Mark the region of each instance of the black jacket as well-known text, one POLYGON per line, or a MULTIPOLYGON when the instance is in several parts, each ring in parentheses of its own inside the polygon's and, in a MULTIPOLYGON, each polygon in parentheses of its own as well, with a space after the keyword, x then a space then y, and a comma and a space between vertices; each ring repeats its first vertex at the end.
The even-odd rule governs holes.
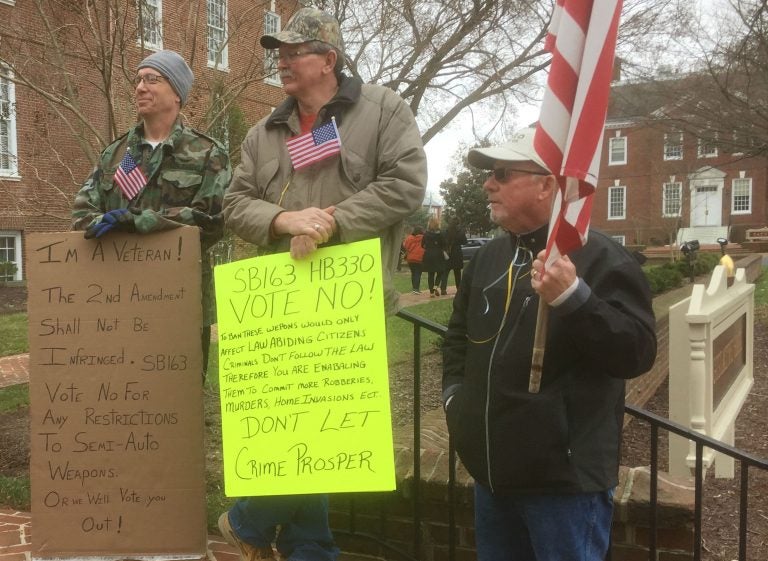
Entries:
POLYGON ((530 235, 498 237, 482 247, 466 268, 464 279, 456 296, 443 350, 444 373, 443 378, 444 401, 451 398, 446 411, 448 426, 463 464, 476 480, 491 487, 494 493, 565 493, 601 491, 616 485, 624 403, 625 379, 638 376, 652 367, 656 352, 655 322, 652 310, 650 290, 637 261, 617 243, 593 230, 585 247, 570 254, 580 278, 580 288, 560 306, 550 309, 541 391, 535 395, 527 392, 539 297, 530 286, 530 261, 545 244, 546 226, 530 235), (513 292, 504 318, 508 289, 513 292), (516 266, 510 267, 517 251, 516 266))
POLYGON ((446 259, 444 254, 447 248, 444 236, 441 231, 433 231, 429 230, 424 233, 421 244, 425 250, 422 262, 422 270, 429 272, 441 272, 445 270, 446 266, 446 259))

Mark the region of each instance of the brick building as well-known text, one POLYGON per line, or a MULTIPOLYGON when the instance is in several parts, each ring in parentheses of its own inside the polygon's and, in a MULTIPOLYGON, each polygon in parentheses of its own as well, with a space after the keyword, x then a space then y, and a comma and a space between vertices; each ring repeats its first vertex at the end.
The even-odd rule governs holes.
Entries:
POLYGON ((677 79, 672 83, 617 83, 613 86, 605 128, 598 188, 595 196, 591 224, 626 245, 658 246, 696 239, 702 243, 714 243, 719 236, 734 242, 744 241, 746 229, 763 227, 768 224, 768 161, 765 156, 750 157, 734 140, 732 131, 710 130, 695 123, 702 121, 700 116, 688 116, 681 100, 690 101, 701 89, 685 79, 677 79))
POLYGON ((79 2, 0 0, 0 260, 16 263, 17 271, 1 280, 24 279, 25 236, 32 232, 69 230, 69 211, 74 195, 91 170, 101 149, 135 122, 132 81, 137 63, 154 50, 171 49, 182 53, 196 75, 189 101, 181 111, 188 124, 226 142, 235 161, 239 153, 239 144, 247 129, 279 104, 283 97, 279 79, 275 75, 276 61, 258 44, 262 33, 277 31, 300 6, 298 0, 269 0, 259 3, 242 0, 159 0, 79 2))

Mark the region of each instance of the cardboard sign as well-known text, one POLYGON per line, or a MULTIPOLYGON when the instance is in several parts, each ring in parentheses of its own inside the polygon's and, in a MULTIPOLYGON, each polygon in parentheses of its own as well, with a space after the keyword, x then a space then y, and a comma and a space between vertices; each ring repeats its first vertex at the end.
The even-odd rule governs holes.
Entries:
POLYGON ((225 488, 226 496, 242 496, 386 490, 395 489, 394 467, 379 239, 321 249, 304 260, 294 260, 286 253, 235 262, 215 268, 219 337, 219 369, 222 415, 225 488))
POLYGON ((32 549, 34 558, 101 556, 118 556, 134 558, 200 558, 206 554, 205 496, 200 333, 202 321, 199 230, 187 227, 151 235, 108 234, 101 240, 84 240, 82 232, 29 235, 28 242, 31 433, 31 476, 34 529, 32 549))

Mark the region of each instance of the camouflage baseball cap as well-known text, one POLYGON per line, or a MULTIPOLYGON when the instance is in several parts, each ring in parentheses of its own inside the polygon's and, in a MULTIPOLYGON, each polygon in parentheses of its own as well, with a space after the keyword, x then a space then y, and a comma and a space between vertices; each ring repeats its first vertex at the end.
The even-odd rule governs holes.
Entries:
POLYGON ((260 42, 263 47, 269 49, 277 49, 282 44, 297 44, 312 41, 320 41, 330 45, 343 54, 343 42, 338 21, 332 16, 320 10, 313 8, 303 8, 294 14, 283 30, 276 33, 262 36, 260 42))

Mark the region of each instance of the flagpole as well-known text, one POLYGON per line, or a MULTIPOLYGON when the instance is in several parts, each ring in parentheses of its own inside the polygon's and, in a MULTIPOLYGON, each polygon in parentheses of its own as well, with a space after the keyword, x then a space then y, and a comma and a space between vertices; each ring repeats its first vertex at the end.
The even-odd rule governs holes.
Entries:
POLYGON ((549 309, 550 307, 540 295, 539 300, 537 316, 537 322, 533 346, 533 353, 530 371, 528 393, 538 393, 540 388, 548 327, 549 309))
MULTIPOLYGON (((543 365, 548 327, 549 312, 550 306, 540 294, 539 297, 535 335, 534 334, 533 352, 529 377, 529 385, 528 389, 529 393, 539 393, 543 370, 543 365)), ((553 228, 552 218, 552 214, 556 207, 557 191, 553 191, 550 213, 550 223, 549 228, 553 228)))

